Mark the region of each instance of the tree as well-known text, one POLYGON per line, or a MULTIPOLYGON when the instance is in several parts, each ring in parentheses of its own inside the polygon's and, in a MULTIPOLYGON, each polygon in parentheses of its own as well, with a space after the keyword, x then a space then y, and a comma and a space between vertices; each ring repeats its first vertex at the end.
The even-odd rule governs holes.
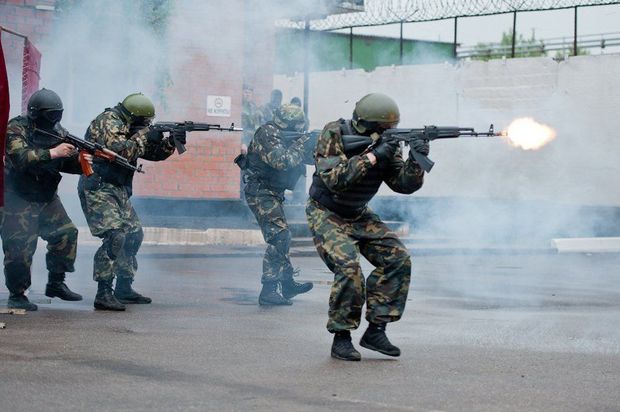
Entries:
MULTIPOLYGON (((504 57, 510 57, 512 53, 512 28, 502 33, 502 37, 499 43, 478 43, 474 48, 476 54, 471 59, 487 61, 491 59, 496 59, 504 57)), ((546 56, 546 52, 544 44, 541 40, 536 39, 534 30, 533 29, 530 38, 525 38, 523 34, 517 34, 515 45, 515 57, 533 57, 546 56)))

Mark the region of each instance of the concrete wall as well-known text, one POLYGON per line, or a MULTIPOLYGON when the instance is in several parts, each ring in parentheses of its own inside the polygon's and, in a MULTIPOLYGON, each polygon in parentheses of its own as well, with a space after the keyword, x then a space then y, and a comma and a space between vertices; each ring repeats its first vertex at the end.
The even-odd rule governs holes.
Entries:
MULTIPOLYGON (((571 204, 620 206, 620 169, 618 158, 620 151, 620 55, 574 57, 560 63, 548 58, 529 58, 453 64, 383 67, 369 73, 360 70, 311 73, 309 113, 311 128, 321 128, 326 122, 341 117, 350 118, 355 102, 369 92, 382 92, 394 97, 401 109, 401 127, 419 127, 432 124, 470 126, 483 130, 492 122, 500 130, 517 117, 529 116, 556 129, 558 137, 539 151, 525 151, 514 148, 500 138, 464 139, 432 142, 431 158, 437 162, 418 195, 432 197, 458 197, 557 202, 571 204)), ((303 76, 275 76, 275 86, 283 90, 285 98, 303 94, 303 76)), ((390 194, 389 189, 383 187, 381 194, 390 194)))

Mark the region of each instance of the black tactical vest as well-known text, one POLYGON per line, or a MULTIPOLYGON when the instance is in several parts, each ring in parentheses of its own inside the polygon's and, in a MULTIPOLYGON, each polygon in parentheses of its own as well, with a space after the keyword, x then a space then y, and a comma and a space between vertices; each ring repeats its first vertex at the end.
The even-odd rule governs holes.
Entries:
MULTIPOLYGON (((383 181, 382 173, 380 167, 372 167, 365 176, 353 186, 344 191, 336 193, 329 190, 316 171, 313 175, 313 181, 309 191, 310 197, 328 209, 343 217, 351 219, 360 215, 366 207, 368 203, 378 191, 383 181)), ((340 118, 342 136, 355 134, 350 124, 350 122, 340 118)), ((361 154, 345 152, 347 158, 361 154)))
MULTIPOLYGON (((60 158, 52 160, 35 167, 29 167, 23 170, 19 170, 13 166, 7 157, 5 167, 5 180, 7 188, 16 193, 25 200, 33 202, 48 202, 52 200, 57 191, 58 185, 62 178, 60 172, 65 161, 75 161, 75 159, 66 159, 60 158)), ((32 148, 43 149, 50 149, 60 144, 60 142, 52 140, 44 136, 36 136, 31 124, 26 118, 19 116, 17 119, 21 124, 26 126, 26 134, 25 139, 32 148)))
MULTIPOLYGON (((256 181, 273 191, 282 192, 287 189, 293 190, 299 178, 305 174, 306 167, 303 163, 295 167, 289 169, 281 170, 276 169, 261 160, 260 155, 249 150, 247 155, 249 175, 247 179, 256 181)), ((292 140, 289 144, 294 143, 292 140)))

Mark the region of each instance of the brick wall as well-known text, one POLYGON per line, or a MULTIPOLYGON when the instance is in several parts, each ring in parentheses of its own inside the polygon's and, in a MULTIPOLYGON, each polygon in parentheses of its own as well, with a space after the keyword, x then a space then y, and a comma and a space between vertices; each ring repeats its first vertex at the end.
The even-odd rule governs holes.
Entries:
MULTIPOLYGON (((245 0, 235 0, 211 5, 205 3, 197 9, 192 1, 180 1, 176 3, 175 15, 171 23, 170 46, 183 58, 181 64, 172 68, 173 85, 165 92, 169 103, 167 110, 158 110, 158 120, 187 120, 228 125, 232 122, 241 125, 242 86, 244 79, 251 78, 255 85, 258 98, 266 100, 272 87, 273 36, 273 22, 251 23, 245 21, 245 0), (232 112, 230 117, 213 117, 205 115, 207 95, 232 96, 232 112), (246 41, 259 35, 264 41, 259 42, 248 52, 246 41)), ((240 181, 239 169, 232 161, 239 151, 241 133, 219 132, 195 132, 188 135, 187 152, 180 156, 175 153, 169 161, 145 165, 146 174, 139 176, 135 182, 135 195, 140 196, 170 197, 200 199, 239 199, 240 181)))
MULTIPOLYGON (((176 0, 169 28, 170 56, 171 68, 172 85, 165 91, 167 103, 166 107, 157 107, 157 121, 187 120, 228 125, 233 122, 240 127, 242 87, 245 78, 254 83, 256 102, 261 104, 268 100, 273 81, 274 31, 273 20, 257 17, 247 0, 231 0, 224 2, 197 2, 189 0, 176 0), (207 95, 231 96, 231 117, 211 117, 206 114, 207 95)), ((188 135, 187 152, 180 156, 175 153, 167 162, 143 162, 146 173, 135 178, 134 191, 136 196, 199 199, 239 199, 239 170, 232 161, 239 151, 241 133, 219 132, 195 132, 188 135)), ((44 45, 54 41, 54 12, 35 9, 36 5, 51 6, 54 0, 28 0, 18 1, 0 0, 0 24, 32 37, 33 42, 43 51, 42 66, 45 71, 46 58, 44 45)), ((11 61, 14 73, 18 69, 21 77, 21 54, 24 40, 3 34, 3 46, 12 41, 6 58, 14 55, 11 61)), ((74 178, 66 177, 60 191, 74 194, 75 188, 74 178)), ((19 104, 19 93, 12 93, 12 108, 19 104)))
MULTIPOLYGON (((54 0, 0 0, 0 26, 17 32, 26 36, 41 50, 43 42, 50 34, 53 26, 54 11, 37 9, 36 6, 50 7, 54 5, 54 0)), ((24 39, 3 31, 1 38, 4 51, 11 90, 11 115, 17 115, 21 110, 21 82, 24 39)))

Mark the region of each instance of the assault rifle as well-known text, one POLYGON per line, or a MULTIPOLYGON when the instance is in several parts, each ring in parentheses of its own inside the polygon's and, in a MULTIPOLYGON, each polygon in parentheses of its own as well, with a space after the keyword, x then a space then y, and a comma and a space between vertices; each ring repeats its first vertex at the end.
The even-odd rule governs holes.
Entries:
POLYGON ((303 136, 309 136, 310 141, 313 142, 313 146, 315 146, 319 136, 322 130, 316 129, 315 130, 303 132, 287 131, 280 131, 281 139, 287 146, 291 144, 303 136))
MULTIPOLYGON (((313 147, 314 147, 322 130, 314 130, 306 132, 284 131, 280 131, 280 135, 281 139, 286 147, 289 147, 293 142, 306 135, 310 136, 310 141, 313 147)), ((233 161, 241 170, 245 170, 249 167, 248 162, 247 154, 238 154, 233 161)))
MULTIPOLYGON (((382 133, 379 139, 375 140, 368 136, 350 135, 346 135, 342 136, 345 153, 358 153, 365 154, 372 150, 385 139, 408 143, 420 139, 427 141, 439 139, 458 138, 465 136, 474 137, 482 137, 505 136, 506 132, 495 132, 492 123, 487 132, 477 132, 472 128, 449 127, 427 126, 423 128, 405 129, 396 128, 387 130, 382 133)), ((424 171, 430 172, 435 163, 426 156, 412 149, 411 154, 424 171)))
MULTIPOLYGON (((233 122, 229 127, 222 127, 218 124, 196 123, 192 121, 186 121, 182 122, 157 122, 150 127, 153 129, 162 132, 170 132, 173 137, 172 133, 176 130, 181 130, 186 132, 199 131, 209 131, 214 130, 221 131, 240 132, 244 129, 235 127, 233 122)), ((183 154, 186 150, 184 144, 176 139, 174 139, 174 143, 177 150, 178 154, 183 154)))
POLYGON ((56 138, 63 143, 67 143, 76 147, 80 151, 79 159, 83 174, 87 176, 93 175, 93 169, 89 162, 84 158, 83 154, 88 153, 94 156, 108 161, 134 172, 141 173, 145 173, 142 169, 142 165, 136 166, 130 163, 126 158, 107 148, 98 143, 84 140, 68 133, 65 135, 60 135, 35 128, 36 131, 45 135, 56 138))

